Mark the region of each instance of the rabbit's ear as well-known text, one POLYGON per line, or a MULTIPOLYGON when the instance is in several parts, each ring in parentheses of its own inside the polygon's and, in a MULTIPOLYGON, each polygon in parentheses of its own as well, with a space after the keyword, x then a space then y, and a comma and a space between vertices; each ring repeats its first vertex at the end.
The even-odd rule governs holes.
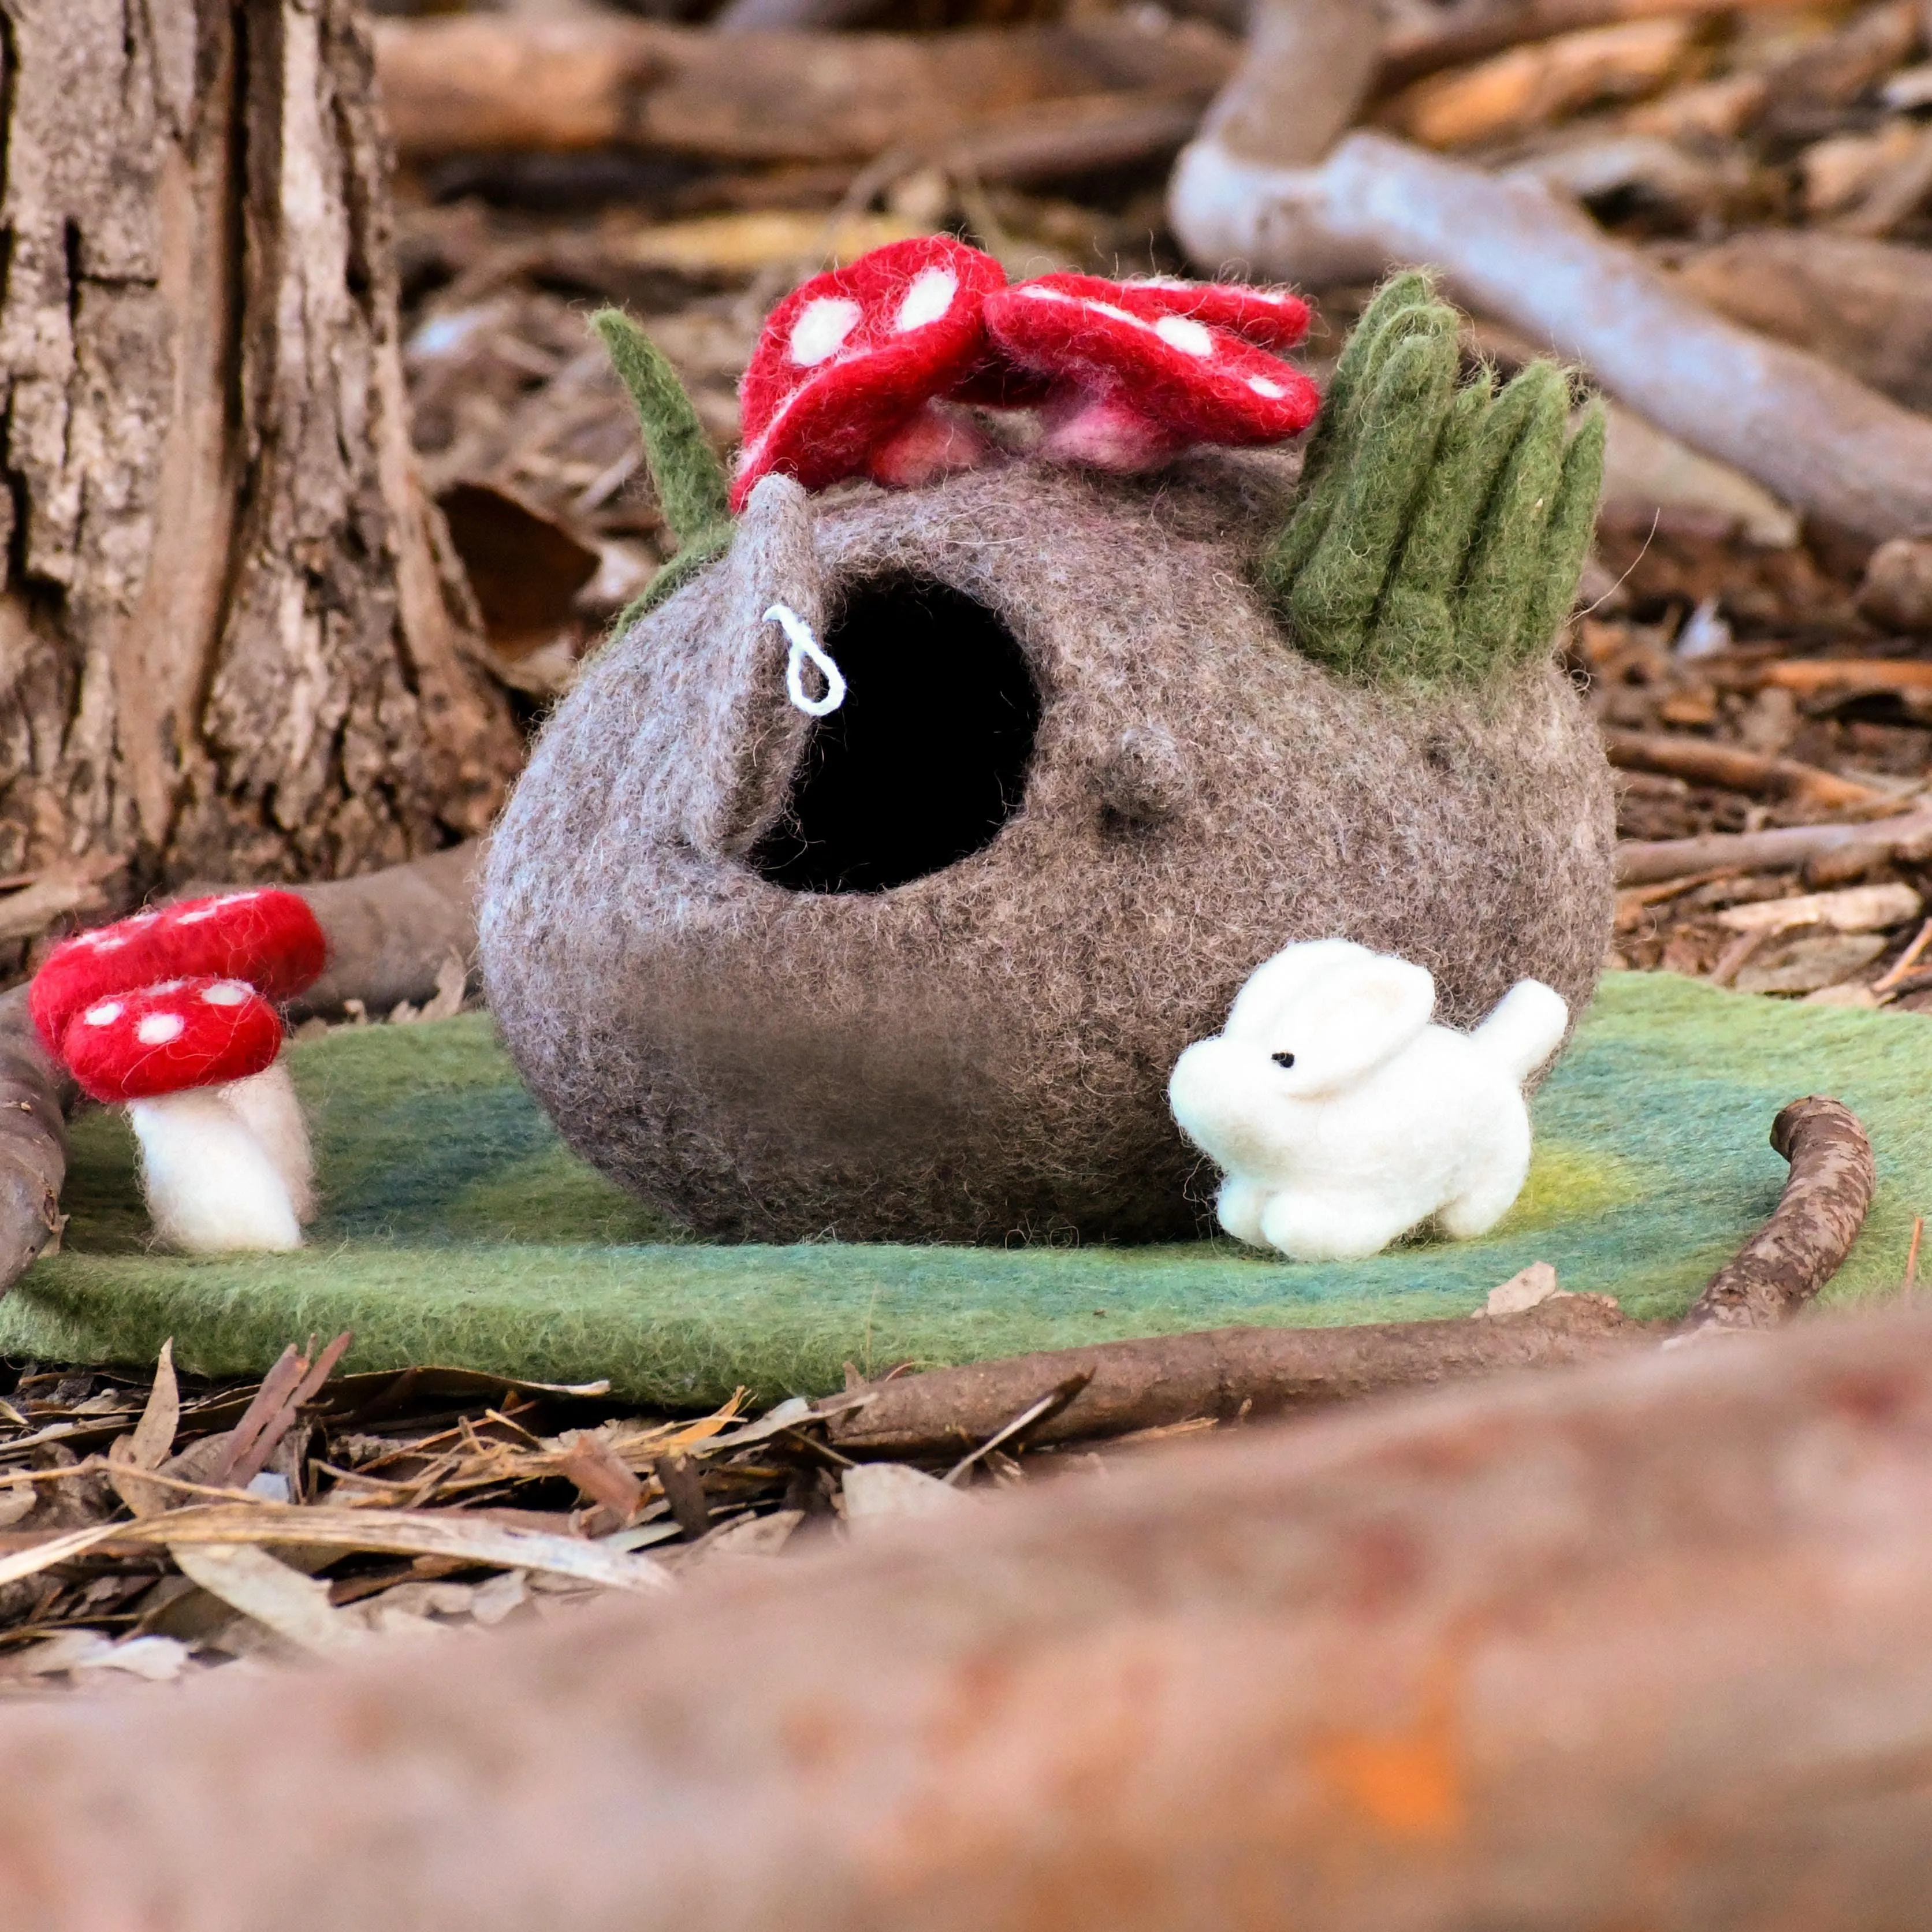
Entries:
POLYGON ((1233 1000, 1223 1030, 1226 1036, 1273 1047, 1274 1034, 1293 1020, 1310 989, 1328 975, 1353 963, 1367 964, 1378 957, 1366 948, 1342 938, 1292 942, 1254 970, 1233 1000))
POLYGON ((1396 957, 1362 952, 1357 957, 1334 961, 1281 1017, 1277 1029, 1280 1049, 1293 1054, 1292 1090, 1302 1095, 1333 1092, 1353 1084, 1390 1059, 1419 1035, 1431 1019, 1436 998, 1432 977, 1425 968, 1396 957))

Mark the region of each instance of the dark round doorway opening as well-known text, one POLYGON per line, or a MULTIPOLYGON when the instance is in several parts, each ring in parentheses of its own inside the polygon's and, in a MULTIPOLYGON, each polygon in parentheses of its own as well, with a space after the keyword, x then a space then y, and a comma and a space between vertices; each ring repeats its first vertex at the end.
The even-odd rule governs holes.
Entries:
POLYGON ((749 855, 752 865, 766 880, 793 890, 820 893, 879 892, 936 872, 987 847, 1020 807, 1040 720, 1040 698, 1022 647, 997 615, 978 602, 944 584, 896 575, 854 586, 823 642, 848 682, 844 704, 813 726, 782 818, 749 855))

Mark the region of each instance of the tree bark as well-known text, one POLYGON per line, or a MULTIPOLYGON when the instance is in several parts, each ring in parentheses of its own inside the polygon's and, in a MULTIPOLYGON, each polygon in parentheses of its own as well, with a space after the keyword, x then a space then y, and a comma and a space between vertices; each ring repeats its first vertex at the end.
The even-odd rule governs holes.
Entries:
POLYGON ((466 589, 412 469, 398 352, 384 152, 368 40, 343 0, 0 0, 5 171, 0 208, 7 270, 0 308, 0 373, 7 384, 0 494, 0 874, 89 852, 126 855, 135 890, 192 875, 298 878, 351 872, 430 851, 485 824, 520 754, 505 703, 466 656, 474 633, 466 589))

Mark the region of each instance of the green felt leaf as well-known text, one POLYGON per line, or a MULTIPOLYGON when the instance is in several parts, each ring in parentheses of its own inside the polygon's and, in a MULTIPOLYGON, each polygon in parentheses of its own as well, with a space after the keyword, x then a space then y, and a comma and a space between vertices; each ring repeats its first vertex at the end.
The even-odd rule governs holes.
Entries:
POLYGON ((1529 660, 1545 650, 1570 614, 1594 532, 1602 491, 1607 418, 1600 400, 1591 404, 1565 452, 1555 502, 1544 530, 1538 566, 1515 645, 1517 656, 1529 660))
POLYGON ((654 484, 667 522, 682 545, 730 518, 728 484, 722 465, 709 442, 689 396, 668 359, 638 326, 618 309, 606 308, 590 318, 636 408, 654 484))
POLYGON ((1492 384, 1486 370, 1456 392, 1404 538, 1399 560, 1384 590, 1371 627, 1367 652, 1376 674, 1412 679, 1440 678, 1455 668, 1457 635, 1456 601, 1465 555, 1491 483, 1495 459, 1483 430, 1492 410, 1492 384))
POLYGON ((1612 974, 1534 1105, 1537 1150, 1525 1195, 1498 1230, 1467 1244, 1413 1243, 1361 1262, 1295 1265, 1217 1240, 1136 1248, 708 1246, 686 1240, 568 1154, 520 1085, 485 1017, 340 1030, 291 1049, 296 1077, 316 1129, 326 1210, 301 1253, 190 1260, 148 1250, 128 1133, 118 1114, 94 1110, 75 1122, 62 1252, 38 1262, 0 1308, 0 1352, 48 1361, 149 1363, 170 1335, 182 1365, 201 1373, 260 1373, 290 1340, 354 1328, 352 1368, 434 1364, 568 1382, 607 1376, 629 1398, 708 1407, 743 1383, 764 1397, 840 1388, 844 1367, 956 1363, 1097 1340, 1249 1323, 1296 1327, 1469 1313, 1493 1286, 1534 1260, 1552 1262, 1565 1288, 1615 1294, 1637 1316, 1676 1315, 1774 1205, 1787 1171, 1766 1140, 1776 1111, 1799 1094, 1830 1092, 1854 1108, 1872 1134, 1880 1181, 1871 1216, 1828 1299, 1841 1304, 1897 1292, 1915 1214, 1932 1211, 1932 1021, 1914 1015, 1814 1007, 1724 992, 1669 975, 1612 974))
POLYGON ((1505 388, 1490 412, 1491 443, 1508 442, 1469 544, 1457 616, 1458 662, 1479 674, 1493 664, 1519 658, 1518 638, 1538 586, 1544 559, 1543 539, 1562 476, 1568 389, 1566 376, 1552 362, 1530 363, 1505 388))
POLYGON ((1454 315, 1440 306, 1402 311, 1395 322, 1408 332, 1383 356, 1356 409, 1358 423, 1333 513, 1312 554, 1289 590, 1287 609, 1298 643, 1309 654, 1342 670, 1353 669, 1364 653, 1370 623, 1406 530, 1414 504, 1425 487, 1450 404, 1457 355, 1454 315))
POLYGON ((1457 319, 1422 274, 1396 276, 1376 294, 1344 348, 1305 459, 1303 483, 1287 523, 1257 559, 1256 580, 1300 650, 1331 668, 1358 678, 1414 684, 1475 683, 1546 651, 1571 603, 1589 541, 1601 473, 1601 429, 1585 427, 1572 461, 1563 443, 1569 379, 1554 363, 1532 362, 1497 395, 1486 368, 1454 391, 1457 319))
POLYGON ((1406 338, 1417 312, 1426 309, 1432 299, 1431 284, 1420 272, 1408 270, 1392 277, 1375 293, 1344 346, 1305 451, 1300 490, 1286 526, 1262 556, 1257 575, 1264 593, 1279 607, 1285 608, 1288 592, 1320 542, 1346 484, 1347 464, 1345 454, 1358 404, 1394 342, 1406 338))

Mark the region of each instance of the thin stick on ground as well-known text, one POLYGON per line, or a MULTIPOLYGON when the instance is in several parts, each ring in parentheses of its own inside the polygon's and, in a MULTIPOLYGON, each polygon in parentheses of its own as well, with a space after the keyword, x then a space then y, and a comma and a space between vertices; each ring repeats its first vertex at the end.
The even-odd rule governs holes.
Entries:
POLYGON ((1558 1296, 1519 1315, 1480 1321, 1450 1319, 1316 1329, 1232 1328, 1094 1345, 898 1377, 873 1386, 871 1401, 830 1420, 830 1441, 848 1454, 936 1456, 968 1450, 1068 1380, 1085 1373, 1087 1384, 1030 1436, 1034 1446, 1120 1435, 1205 1417, 1229 1420, 1245 1412, 1256 1417, 1518 1368, 1566 1366, 1643 1340, 1648 1331, 1602 1297, 1558 1296))
POLYGON ((1717 833, 1680 839, 1622 842, 1616 852, 1616 874, 1619 884, 1630 886, 1667 880, 1698 872, 1795 869, 1814 860, 1852 855, 1873 866, 1895 856, 1916 860, 1932 855, 1932 810, 1920 808, 1854 824, 1794 826, 1745 833, 1717 833))

